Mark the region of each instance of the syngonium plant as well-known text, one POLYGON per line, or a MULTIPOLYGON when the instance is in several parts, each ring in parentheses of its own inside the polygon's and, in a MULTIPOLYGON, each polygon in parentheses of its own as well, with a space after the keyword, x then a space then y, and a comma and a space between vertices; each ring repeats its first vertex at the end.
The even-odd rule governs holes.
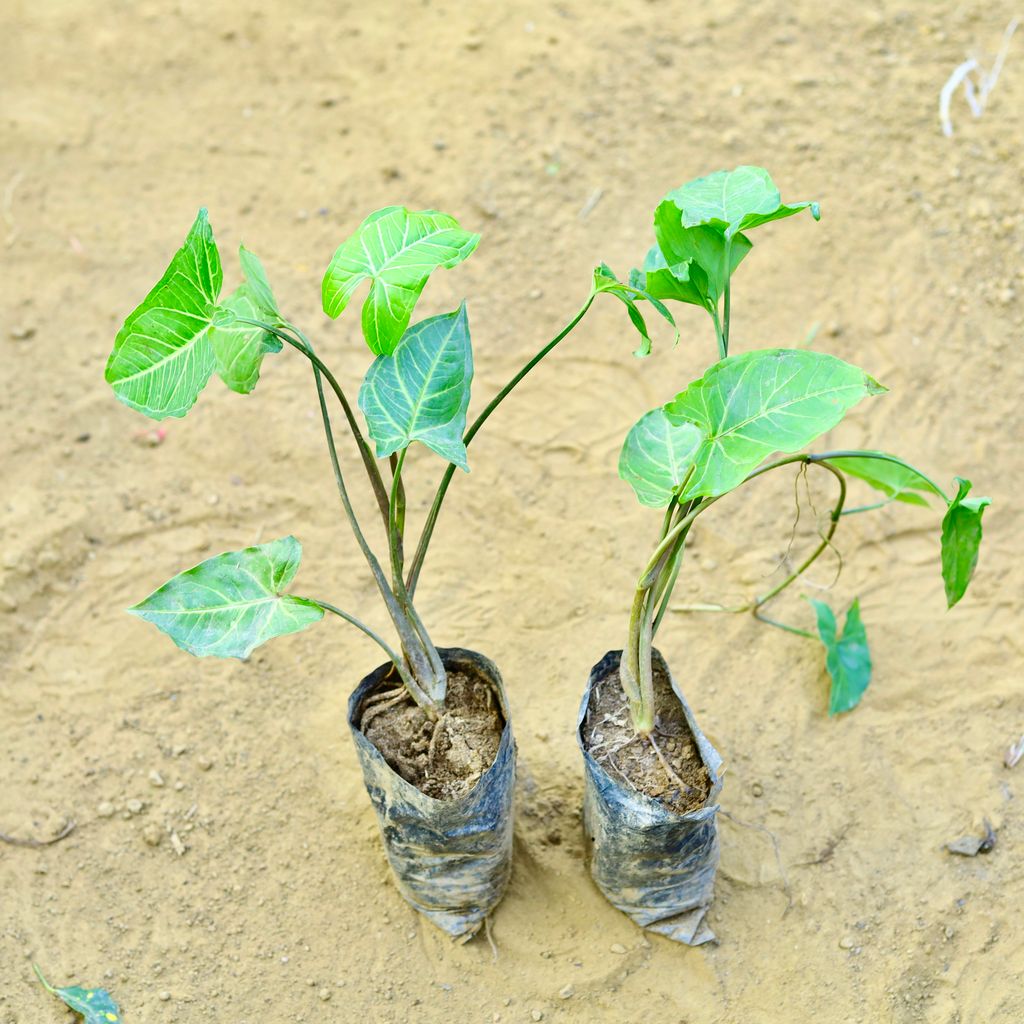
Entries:
MULTIPOLYGON (((646 738, 656 729, 651 644, 669 606, 690 530, 699 516, 723 498, 767 473, 787 466, 814 467, 830 475, 837 485, 837 498, 815 549, 775 587, 743 606, 696 605, 688 610, 753 612, 760 619, 811 639, 810 631, 768 620, 760 612, 766 604, 795 582, 830 547, 841 516, 896 502, 922 506, 937 497, 945 508, 941 526, 941 568, 949 608, 962 599, 977 563, 983 513, 991 499, 968 497, 971 482, 956 477, 955 493, 949 497, 934 480, 902 459, 884 452, 847 450, 802 454, 804 449, 837 424, 856 403, 888 390, 857 367, 822 352, 775 348, 729 355, 732 275, 752 247, 747 231, 807 209, 819 219, 817 203, 785 204, 766 170, 746 166, 696 179, 669 193, 654 214, 656 244, 628 280, 642 293, 660 302, 675 300, 705 308, 713 324, 720 360, 666 403, 646 413, 629 431, 620 454, 619 471, 644 506, 664 509, 658 543, 637 582, 620 674, 636 732, 646 738), (853 477, 880 491, 885 500, 853 510, 846 507, 847 477, 853 477)), ((848 711, 858 703, 870 680, 871 660, 858 600, 849 608, 841 634, 830 606, 813 601, 831 683, 829 713, 848 711)))
POLYGON ((399 639, 397 650, 359 618, 323 600, 298 596, 287 591, 299 568, 302 548, 293 535, 213 557, 171 579, 130 611, 155 625, 192 655, 244 658, 270 638, 303 630, 330 612, 360 629, 384 650, 412 698, 433 718, 445 701, 447 672, 412 601, 441 507, 456 467, 468 471, 467 447, 489 416, 534 366, 570 334, 601 292, 622 300, 649 349, 649 336, 635 302, 647 299, 671 323, 671 314, 656 298, 597 269, 588 298, 565 327, 530 359, 467 427, 473 360, 466 306, 410 324, 417 301, 432 271, 457 266, 474 252, 480 239, 445 213, 391 206, 372 213, 336 251, 322 280, 322 306, 328 317, 340 317, 364 282, 370 285, 362 306, 362 334, 374 358, 359 389, 358 404, 365 419, 368 441, 340 384, 301 329, 282 316, 260 260, 243 247, 239 250, 244 282, 224 297, 222 264, 205 208, 199 213, 185 241, 160 280, 120 329, 106 368, 106 377, 120 401, 155 420, 186 415, 214 373, 233 391, 246 395, 256 387, 264 357, 290 346, 311 364, 330 460, 344 511, 399 639), (388 549, 383 560, 375 554, 354 511, 334 435, 329 404, 331 394, 341 408, 377 506, 388 549), (447 461, 412 558, 405 556, 406 510, 404 470, 409 445, 416 440, 447 461))

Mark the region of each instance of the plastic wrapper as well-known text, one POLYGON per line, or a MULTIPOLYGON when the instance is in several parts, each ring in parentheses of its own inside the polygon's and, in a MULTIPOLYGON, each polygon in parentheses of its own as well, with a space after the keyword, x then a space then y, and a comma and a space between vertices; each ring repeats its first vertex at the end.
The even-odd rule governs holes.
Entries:
POLYGON ((595 682, 618 670, 622 651, 610 651, 592 670, 579 712, 576 734, 585 763, 584 827, 591 846, 590 870, 594 880, 608 900, 640 926, 686 944, 698 945, 715 939, 704 917, 713 898, 714 881, 719 859, 717 820, 721 758, 696 724, 692 712, 659 652, 655 650, 652 657, 668 676, 711 781, 710 793, 701 808, 680 815, 607 773, 584 748, 583 725, 595 682))
POLYGON ((432 799, 396 773, 359 729, 361 704, 392 669, 389 661, 362 680, 349 699, 348 720, 368 792, 378 817, 388 861, 402 895, 416 909, 448 934, 464 940, 473 936, 504 894, 511 870, 512 836, 512 811, 516 753, 507 700, 500 674, 493 662, 472 651, 456 648, 438 650, 446 669, 470 672, 489 682, 506 719, 495 760, 467 795, 453 800, 432 799))

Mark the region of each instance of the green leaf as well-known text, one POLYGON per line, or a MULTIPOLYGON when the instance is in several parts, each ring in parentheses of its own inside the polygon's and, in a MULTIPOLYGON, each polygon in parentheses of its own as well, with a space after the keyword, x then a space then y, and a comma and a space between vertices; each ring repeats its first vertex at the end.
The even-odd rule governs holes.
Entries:
POLYGON ((679 332, 672 314, 662 302, 648 291, 642 278, 637 271, 632 271, 628 285, 621 282, 607 264, 602 263, 594 270, 594 288, 599 293, 608 293, 619 299, 625 306, 630 319, 641 338, 641 345, 632 353, 638 357, 646 357, 652 352, 652 341, 644 318, 636 304, 637 298, 648 301, 661 316, 672 326, 674 333, 674 345, 679 339, 679 332))
POLYGON ((870 682, 872 670, 871 657, 864 626, 860 616, 859 599, 854 601, 847 614, 841 637, 837 638, 837 623, 831 608, 823 601, 810 599, 816 611, 818 633, 826 652, 826 667, 831 679, 829 703, 829 714, 833 715, 851 710, 859 703, 870 682))
POLYGON ((952 608, 964 595, 976 568, 982 535, 982 517, 984 510, 992 503, 989 497, 967 498, 971 485, 970 481, 956 477, 958 488, 956 495, 949 505, 942 522, 941 545, 942 572, 948 608, 952 608))
POLYGON ((712 225, 722 230, 726 237, 733 237, 739 232, 776 220, 790 216, 808 207, 816 221, 821 217, 817 202, 804 202, 793 204, 783 204, 778 190, 766 170, 752 166, 741 166, 731 171, 720 171, 687 183, 665 196, 682 210, 682 224, 686 227, 712 225))
POLYGON ((928 501, 917 492, 924 492, 945 497, 933 483, 912 467, 899 461, 894 462, 867 457, 841 457, 828 460, 829 464, 847 474, 862 480, 886 495, 889 499, 909 504, 927 507, 928 501))
POLYGON ((222 284, 222 267, 205 208, 201 209, 181 249, 176 253, 160 281, 128 317, 117 336, 104 375, 120 401, 154 419, 184 416, 195 402, 216 366, 209 338, 210 323, 222 284))
POLYGON ((841 421, 847 410, 868 395, 878 394, 887 390, 861 370, 828 354, 785 349, 766 349, 729 357, 714 366, 663 407, 671 423, 691 422, 706 435, 694 459, 696 469, 681 497, 716 496, 732 490, 772 452, 795 453, 841 421))
POLYGON ((55 988, 48 983, 37 965, 33 965, 36 974, 47 991, 61 999, 68 1007, 83 1017, 83 1024, 115 1024, 121 1020, 120 1010, 107 990, 75 986, 62 988, 55 988))
POLYGON ((320 620, 325 612, 315 601, 283 593, 296 574, 301 560, 301 545, 292 535, 268 543, 217 555, 176 576, 129 611, 155 625, 185 651, 200 657, 210 656, 246 658, 254 648, 276 636, 297 632, 320 620))
POLYGON ((467 454, 463 439, 473 371, 473 362, 466 310, 464 303, 457 311, 425 319, 408 329, 392 355, 380 355, 371 366, 360 389, 358 401, 366 419, 370 436, 375 442, 377 456, 382 458, 405 448, 416 439, 447 460, 468 471, 467 454))
MULTIPOLYGON (((705 302, 700 304, 716 306, 731 275, 753 246, 745 235, 735 234, 728 241, 720 229, 710 225, 684 226, 681 210, 672 200, 661 202, 655 213, 654 226, 658 245, 655 252, 660 252, 664 265, 671 269, 692 261, 703 270, 705 302)), ((653 258, 649 252, 648 261, 653 258)))
POLYGON ((323 310, 334 319, 343 312, 356 289, 366 279, 372 283, 362 310, 362 324, 365 340, 374 355, 388 355, 393 352, 409 324, 414 307, 430 274, 439 267, 451 268, 467 258, 477 247, 480 236, 462 230, 454 218, 441 212, 430 210, 413 212, 399 205, 379 210, 367 217, 356 232, 337 249, 324 276, 322 287, 323 310))
MULTIPOLYGON (((653 246, 646 255, 642 275, 643 285, 649 294, 660 300, 677 301, 699 306, 709 310, 713 308, 709 293, 707 274, 692 257, 670 266, 658 246, 653 246)), ((639 278, 641 271, 633 271, 639 278)))
POLYGON ((684 422, 676 425, 670 423, 661 407, 644 414, 627 435, 619 458, 619 476, 632 486, 640 503, 649 507, 665 507, 670 501, 673 493, 683 481, 693 464, 693 458, 703 439, 701 431, 693 424, 684 422))
POLYGON ((213 325, 209 337, 216 361, 218 375, 231 390, 245 394, 250 393, 257 383, 263 358, 266 354, 280 352, 283 344, 275 335, 251 324, 240 323, 236 318, 259 320, 274 326, 280 323, 280 314, 261 263, 253 253, 240 246, 240 261, 247 279, 218 308, 213 317, 213 325))

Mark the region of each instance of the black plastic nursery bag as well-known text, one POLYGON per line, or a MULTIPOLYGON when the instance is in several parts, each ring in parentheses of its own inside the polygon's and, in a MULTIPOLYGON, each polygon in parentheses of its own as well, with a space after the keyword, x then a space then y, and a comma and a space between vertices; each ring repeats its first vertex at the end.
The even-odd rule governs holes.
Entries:
POLYGON ((679 701, 698 750, 711 779, 711 789, 703 807, 682 815, 610 776, 584 748, 582 730, 594 683, 612 671, 617 673, 622 651, 610 651, 593 669, 578 713, 577 737, 585 762, 584 828, 591 843, 591 874, 608 900, 640 926, 686 944, 698 945, 715 939, 704 918, 712 899, 719 854, 716 816, 721 785, 721 758, 701 730, 659 651, 653 651, 654 662, 664 670, 679 701))
POLYGON ((367 789, 378 816, 387 857, 401 893, 412 906, 453 937, 469 939, 502 897, 510 875, 513 827, 512 814, 516 751, 503 683, 495 664, 474 651, 455 648, 438 650, 446 669, 474 673, 490 683, 506 719, 496 758, 466 797, 444 801, 428 796, 397 774, 358 728, 362 702, 392 669, 391 662, 379 667, 361 681, 349 700, 348 719, 367 789))

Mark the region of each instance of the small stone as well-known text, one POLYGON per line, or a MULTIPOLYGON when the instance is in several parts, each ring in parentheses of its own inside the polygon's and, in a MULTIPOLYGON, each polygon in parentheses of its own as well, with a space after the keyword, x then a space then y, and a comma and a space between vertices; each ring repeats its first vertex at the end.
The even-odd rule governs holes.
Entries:
POLYGON ((97 814, 103 818, 109 818, 113 816, 115 812, 114 805, 108 801, 102 801, 97 808, 97 814))
POLYGON ((566 1000, 570 999, 574 994, 574 988, 571 984, 567 984, 561 989, 560 989, 558 994, 561 999, 566 1000))
POLYGON ((171 995, 167 990, 159 992, 159 1000, 163 1002, 170 1001, 171 995))
POLYGON ((543 1012, 539 1009, 535 1009, 531 1011, 531 1019, 536 1022, 538 1022, 542 1020, 544 1016, 543 1012))
POLYGON ((9 333, 12 339, 18 341, 25 341, 30 339, 35 335, 36 331, 35 327, 30 325, 21 325, 11 329, 9 333))
POLYGON ((849 936, 845 936, 839 940, 839 947, 847 951, 853 949, 855 945, 855 940, 849 936))
POLYGON ((764 792, 763 787, 759 782, 754 782, 751 787, 751 792, 753 796, 758 798, 762 797, 764 792))
POLYGON ((151 785, 158 788, 163 787, 165 784, 164 779, 158 771, 154 769, 149 772, 148 778, 151 785))
POLYGON ((185 853, 187 848, 176 832, 172 831, 170 834, 170 841, 174 850, 178 856, 183 856, 185 853))
POLYGON ((174 790, 181 792, 184 788, 184 782, 179 780, 174 783, 174 790))
POLYGON ((610 947, 610 951, 615 954, 622 955, 626 954, 627 950, 625 946, 620 943, 613 943, 610 947))
POLYGON ((332 996, 331 992, 328 988, 324 987, 319 989, 318 995, 320 1000, 325 1001, 325 1002, 330 1000, 332 996))
POLYGON ((142 832, 142 836, 147 845, 154 847, 158 846, 161 842, 163 837, 163 832, 161 828, 154 823, 147 824, 142 832))
POLYGON ((144 805, 142 801, 137 799, 131 799, 126 802, 126 808, 130 814, 136 815, 142 812, 144 805))
POLYGON ((535 300, 542 298, 543 294, 542 290, 538 288, 533 288, 529 293, 530 299, 535 300))
POLYGON ((196 758, 196 764, 199 769, 204 772, 208 771, 212 768, 213 763, 210 759, 203 755, 201 755, 196 758))

